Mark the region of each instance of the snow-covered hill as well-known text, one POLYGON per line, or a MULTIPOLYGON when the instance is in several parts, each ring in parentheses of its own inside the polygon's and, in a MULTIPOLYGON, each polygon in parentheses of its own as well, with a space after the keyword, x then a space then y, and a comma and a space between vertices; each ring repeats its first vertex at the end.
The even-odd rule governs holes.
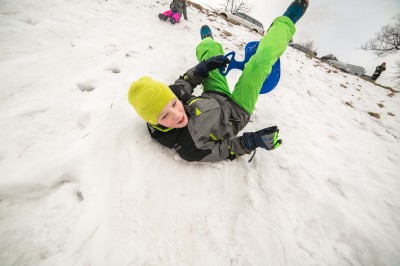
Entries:
MULTIPOLYGON (((159 21, 157 14, 169 8, 169 2, 129 0, 103 1, 46 0, 38 2, 26 0, 0 2, 0 238, 0 265, 398 265, 400 261, 400 144, 400 96, 356 77, 338 71, 291 48, 281 57, 282 75, 279 85, 272 93, 260 96, 256 111, 246 130, 251 131, 274 125, 279 126, 284 145, 272 152, 259 150, 250 164, 247 156, 231 162, 209 163, 189 163, 180 159, 175 152, 162 147, 149 138, 145 125, 126 101, 129 84, 145 74, 169 84, 196 63, 195 48, 200 39, 199 30, 203 24, 208 24, 227 52, 242 50, 245 43, 256 40, 261 36, 190 7, 187 20, 173 26, 159 21)), ((232 89, 241 72, 228 75, 232 89)))

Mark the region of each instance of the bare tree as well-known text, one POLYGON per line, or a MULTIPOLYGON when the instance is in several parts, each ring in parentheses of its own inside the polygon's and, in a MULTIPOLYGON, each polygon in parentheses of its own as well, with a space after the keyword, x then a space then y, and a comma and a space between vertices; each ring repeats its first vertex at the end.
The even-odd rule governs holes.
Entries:
POLYGON ((225 11, 233 13, 238 12, 250 13, 252 11, 252 7, 249 0, 224 0, 224 3, 225 11))
POLYGON ((309 50, 315 52, 317 51, 317 47, 315 47, 314 41, 306 41, 302 43, 299 44, 302 46, 303 46, 309 50))
POLYGON ((317 47, 315 47, 314 41, 308 40, 310 41, 305 41, 301 43, 300 44, 300 45, 313 52, 314 52, 315 56, 317 53, 317 47))
POLYGON ((382 27, 381 31, 376 33, 374 38, 370 40, 360 47, 363 49, 373 51, 377 56, 382 57, 391 54, 397 53, 400 49, 400 13, 393 18, 394 22, 388 24, 382 27))

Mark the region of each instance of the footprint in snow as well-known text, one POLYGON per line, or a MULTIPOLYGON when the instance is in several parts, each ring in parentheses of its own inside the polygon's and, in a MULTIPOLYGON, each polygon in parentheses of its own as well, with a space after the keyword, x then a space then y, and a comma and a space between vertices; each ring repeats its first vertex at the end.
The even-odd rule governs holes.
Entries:
POLYGON ((106 71, 111 71, 111 72, 116 74, 121 72, 119 67, 115 65, 112 65, 108 67, 107 66, 106 71))
MULTIPOLYGON (((76 83, 77 86, 80 91, 85 92, 89 92, 94 90, 95 88, 96 87, 92 84, 96 84, 96 80, 93 78, 83 78, 82 80, 76 83)), ((101 72, 105 70, 107 71, 111 71, 112 73, 116 74, 121 72, 120 68, 117 64, 113 63, 100 70, 101 72)), ((96 70, 91 72, 94 77, 95 73, 97 77, 100 73, 99 74, 99 69, 96 70)))
POLYGON ((75 85, 77 85, 78 89, 82 91, 83 92, 89 92, 94 90, 96 88, 93 86, 88 82, 79 82, 75 85))
POLYGON ((60 190, 65 189, 70 193, 80 202, 84 200, 83 194, 81 190, 79 188, 79 183, 77 179, 76 179, 68 173, 66 173, 61 176, 59 181, 53 185, 50 189, 55 193, 61 193, 60 190))

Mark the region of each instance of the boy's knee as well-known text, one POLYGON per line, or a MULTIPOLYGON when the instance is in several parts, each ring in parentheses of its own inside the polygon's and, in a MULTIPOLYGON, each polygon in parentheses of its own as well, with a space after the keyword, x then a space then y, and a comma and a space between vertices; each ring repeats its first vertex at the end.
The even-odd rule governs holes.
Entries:
POLYGON ((224 54, 221 44, 220 44, 211 38, 204 38, 198 45, 196 49, 196 54, 199 61, 205 60, 213 56, 221 55, 225 55, 224 54))
POLYGON ((267 69, 269 65, 273 64, 275 62, 270 62, 273 61, 273 60, 271 56, 273 53, 273 51, 269 51, 268 49, 263 49, 259 51, 253 56, 251 62, 249 62, 252 66, 258 69, 263 69, 263 68, 267 69))
POLYGON ((173 16, 173 17, 176 21, 177 23, 180 19, 180 17, 179 13, 175 13, 173 16))

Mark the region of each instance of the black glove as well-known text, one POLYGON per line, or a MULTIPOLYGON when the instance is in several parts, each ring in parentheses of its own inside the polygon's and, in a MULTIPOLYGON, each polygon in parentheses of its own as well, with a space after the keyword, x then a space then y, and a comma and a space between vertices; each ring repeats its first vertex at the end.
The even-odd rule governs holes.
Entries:
POLYGON ((228 65, 230 61, 228 58, 223 59, 224 56, 222 55, 217 55, 219 56, 215 56, 208 59, 199 63, 195 68, 195 70, 196 74, 203 77, 207 77, 209 72, 214 70, 220 67, 226 67, 227 63, 228 65))
POLYGON ((274 127, 270 127, 254 132, 250 132, 244 133, 241 139, 241 143, 246 149, 253 150, 259 147, 269 150, 271 150, 279 147, 282 142, 282 140, 278 139, 278 136, 279 130, 277 126, 272 126, 274 127))

